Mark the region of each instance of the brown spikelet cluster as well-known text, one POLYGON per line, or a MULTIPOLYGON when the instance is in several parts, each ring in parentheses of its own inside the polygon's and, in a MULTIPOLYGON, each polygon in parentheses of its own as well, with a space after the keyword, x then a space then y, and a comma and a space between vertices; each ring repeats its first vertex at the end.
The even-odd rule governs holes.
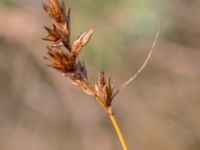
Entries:
POLYGON ((47 47, 48 51, 48 56, 43 57, 50 62, 49 66, 60 72, 70 79, 73 84, 80 86, 83 91, 90 95, 94 96, 101 104, 106 110, 110 106, 113 98, 113 94, 114 86, 111 81, 111 77, 107 80, 106 80, 103 72, 99 73, 98 81, 96 83, 94 80, 94 85, 91 85, 88 80, 87 74, 87 70, 84 63, 79 60, 78 57, 80 53, 83 48, 89 41, 94 31, 94 28, 92 28, 88 31, 81 34, 77 38, 74 42, 70 43, 70 11, 71 13, 70 7, 66 13, 64 1, 63 0, 61 4, 56 0, 49 0, 49 5, 43 4, 44 11, 48 14, 52 21, 52 27, 44 27, 48 33, 48 34, 43 40, 51 41, 51 45, 47 47), (67 51, 64 51, 63 48, 67 48, 67 51))
POLYGON ((95 98, 98 103, 108 114, 114 128, 117 134, 121 144, 124 150, 128 150, 125 142, 111 107, 112 102, 115 96, 136 78, 142 71, 148 62, 151 56, 156 44, 160 30, 160 28, 157 33, 156 37, 146 59, 142 65, 135 74, 132 75, 130 79, 123 84, 118 89, 114 91, 114 85, 110 76, 107 80, 103 71, 98 74, 98 79, 91 84, 89 81, 86 67, 83 61, 80 61, 79 57, 80 53, 84 46, 88 43, 92 36, 95 28, 92 28, 88 31, 81 34, 77 38, 74 42, 71 42, 70 37, 71 30, 70 25, 70 17, 71 11, 70 7, 66 12, 64 0, 60 3, 56 0, 48 0, 48 4, 43 4, 43 8, 50 18, 52 22, 51 27, 44 27, 48 34, 43 40, 51 42, 51 44, 47 47, 48 55, 44 57, 49 63, 48 67, 49 66, 56 70, 60 72, 66 77, 70 79, 72 83, 78 86, 86 93, 91 96, 95 98))
POLYGON ((78 57, 80 53, 84 46, 88 43, 92 36, 95 28, 91 28, 90 30, 79 35, 75 41, 71 43, 70 38, 71 29, 70 26, 70 17, 71 11, 70 7, 66 12, 64 0, 62 0, 62 3, 59 3, 58 0, 48 0, 48 4, 43 4, 43 8, 50 18, 52 22, 52 27, 44 27, 49 34, 42 40, 50 41, 51 45, 47 47, 48 51, 48 56, 43 57, 50 62, 49 66, 60 72, 71 80, 73 84, 78 85, 86 93, 92 96, 94 96, 97 101, 109 114, 112 113, 111 108, 111 104, 114 97, 139 75, 146 65, 150 58, 156 43, 160 30, 157 32, 155 40, 144 63, 132 77, 123 84, 122 84, 120 88, 114 92, 114 85, 110 77, 106 81, 105 76, 103 71, 98 74, 98 80, 93 82, 93 86, 89 81, 87 75, 87 70, 84 62, 81 62, 78 57), (62 49, 67 49, 67 51, 62 49))
POLYGON ((100 99, 106 100, 105 102, 107 106, 110 106, 113 98, 113 94, 114 86, 111 82, 111 78, 110 77, 107 81, 105 78, 104 72, 103 71, 99 73, 98 78, 98 82, 94 84, 95 88, 95 92, 102 98, 100 99))

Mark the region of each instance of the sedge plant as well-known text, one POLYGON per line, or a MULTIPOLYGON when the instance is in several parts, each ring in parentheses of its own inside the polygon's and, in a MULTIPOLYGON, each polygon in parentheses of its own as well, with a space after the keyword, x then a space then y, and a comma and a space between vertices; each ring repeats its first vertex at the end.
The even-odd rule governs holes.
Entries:
POLYGON ((50 18, 52 22, 52 27, 44 27, 48 33, 48 35, 42 39, 51 42, 50 46, 47 46, 48 51, 48 55, 44 57, 49 62, 49 66, 54 69, 60 72, 64 76, 70 80, 74 85, 78 86, 87 94, 93 97, 96 101, 103 109, 107 113, 110 120, 113 126, 121 144, 123 150, 128 150, 126 143, 121 131, 118 123, 116 120, 115 115, 112 108, 112 102, 116 95, 121 91, 137 77, 141 72, 144 68, 148 62, 151 56, 155 46, 159 33, 159 29, 156 35, 156 37, 150 50, 143 64, 133 76, 123 84, 116 91, 111 77, 106 79, 103 70, 98 75, 98 80, 96 81, 90 82, 88 78, 87 71, 84 61, 80 61, 79 57, 80 53, 84 46, 88 43, 92 36, 94 32, 94 28, 92 28, 78 36, 76 40, 72 42, 70 38, 71 33, 70 22, 70 17, 71 9, 66 10, 65 6, 64 1, 60 2, 57 0, 48 0, 48 4, 43 4, 43 8, 50 18))

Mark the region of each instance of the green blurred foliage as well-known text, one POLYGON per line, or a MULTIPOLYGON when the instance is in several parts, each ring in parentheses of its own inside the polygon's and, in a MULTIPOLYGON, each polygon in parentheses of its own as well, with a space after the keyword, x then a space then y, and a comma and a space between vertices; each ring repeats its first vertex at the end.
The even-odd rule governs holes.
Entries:
POLYGON ((9 7, 7 8, 11 7, 15 7, 15 5, 12 0, 1 0, 0 3, 0 8, 4 8, 7 7, 5 8, 9 7))

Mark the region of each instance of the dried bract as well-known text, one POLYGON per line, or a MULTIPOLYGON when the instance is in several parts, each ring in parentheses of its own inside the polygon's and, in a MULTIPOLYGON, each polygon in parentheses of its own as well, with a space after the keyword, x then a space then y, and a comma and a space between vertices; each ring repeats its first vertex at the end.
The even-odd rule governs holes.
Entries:
POLYGON ((61 41, 61 37, 59 33, 58 32, 57 28, 55 26, 54 24, 52 29, 51 29, 47 27, 43 27, 47 30, 48 34, 48 36, 42 39, 44 40, 51 41, 57 43, 59 43, 61 41))
POLYGON ((54 50, 48 47, 48 51, 49 57, 43 57, 46 59, 50 61, 52 63, 49 66, 67 75, 74 73, 76 70, 76 64, 74 58, 75 57, 73 57, 69 54, 63 52, 63 50, 59 49, 54 50))
POLYGON ((65 22, 65 15, 63 13, 62 8, 58 2, 57 0, 49 0, 49 6, 45 4, 43 4, 43 7, 46 12, 51 18, 56 20, 58 22, 65 22))
POLYGON ((111 83, 111 79, 110 77, 107 81, 105 78, 104 72, 103 71, 99 73, 98 78, 98 82, 96 83, 94 83, 96 93, 98 94, 106 105, 107 106, 109 107, 110 106, 113 99, 113 95, 114 87, 113 83, 111 83))
POLYGON ((85 46, 89 41, 92 36, 93 32, 94 32, 94 28, 91 29, 87 32, 82 33, 73 44, 71 49, 72 49, 71 51, 74 57, 77 57, 81 50, 83 46, 85 46))
POLYGON ((81 78, 88 79, 87 76, 87 72, 84 62, 80 62, 78 59, 77 68, 77 74, 79 74, 83 77, 81 78))

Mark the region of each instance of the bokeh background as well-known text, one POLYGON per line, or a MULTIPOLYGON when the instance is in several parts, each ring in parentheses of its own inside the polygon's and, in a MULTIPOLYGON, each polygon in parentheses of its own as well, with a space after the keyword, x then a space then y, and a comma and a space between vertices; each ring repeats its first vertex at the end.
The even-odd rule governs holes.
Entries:
MULTIPOLYGON (((117 96, 113 103, 114 110, 130 150, 200 150, 200 19, 200 0, 194 0, 83 0, 66 0, 66 5, 72 7, 72 38, 74 39, 82 32, 87 30, 92 26, 96 25, 96 30, 92 39, 80 56, 85 62, 91 79, 96 79, 97 71, 104 70, 108 76, 112 75, 117 87, 131 76, 142 64, 154 39, 159 23, 163 21, 161 32, 155 51, 150 62, 137 80, 117 96)), ((46 34, 43 28, 44 25, 50 25, 50 21, 42 9, 41 4, 46 0, 0 0, 0 7, 0 150, 7 150, 101 150, 122 150, 108 117, 94 100, 85 94, 57 72, 46 66, 47 62, 43 58, 46 53, 47 42, 41 40, 46 34)))

